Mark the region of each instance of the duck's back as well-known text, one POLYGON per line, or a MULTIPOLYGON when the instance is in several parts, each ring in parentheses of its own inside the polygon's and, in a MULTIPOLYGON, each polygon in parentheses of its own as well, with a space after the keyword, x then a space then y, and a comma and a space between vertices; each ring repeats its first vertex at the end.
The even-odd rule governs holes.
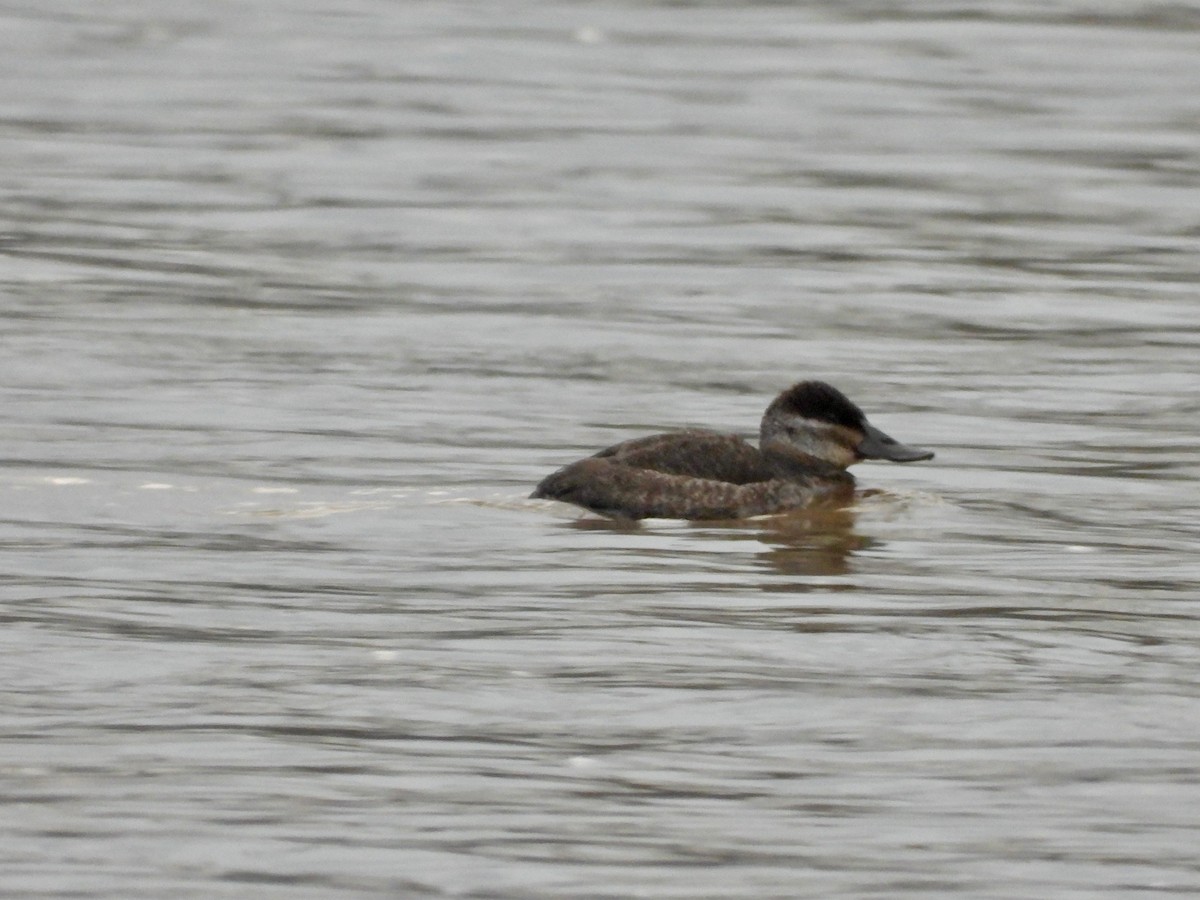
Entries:
POLYGON ((738 485, 769 480, 775 475, 757 448, 738 436, 703 430, 689 430, 634 439, 619 443, 594 454, 594 458, 606 459, 624 466, 668 474, 709 480, 738 485))

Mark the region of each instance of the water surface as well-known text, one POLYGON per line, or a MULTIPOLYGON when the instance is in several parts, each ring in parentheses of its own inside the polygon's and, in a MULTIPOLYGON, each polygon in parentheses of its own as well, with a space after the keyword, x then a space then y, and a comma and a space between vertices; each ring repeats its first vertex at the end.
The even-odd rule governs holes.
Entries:
POLYGON ((17 5, 3 11, 0 114, 3 576, 0 893, 11 897, 948 898, 1196 896, 1200 891, 1200 575, 1196 483, 1198 221, 1200 18, 1184 5, 987 2, 968 13, 939 3, 680 4, 204 3, 174 13, 114 0, 80 9, 17 5), (862 500, 840 516, 626 527, 524 497, 549 470, 612 442, 666 428, 704 426, 751 434, 772 395, 804 376, 833 381, 896 438, 938 451, 927 465, 859 467, 862 500))

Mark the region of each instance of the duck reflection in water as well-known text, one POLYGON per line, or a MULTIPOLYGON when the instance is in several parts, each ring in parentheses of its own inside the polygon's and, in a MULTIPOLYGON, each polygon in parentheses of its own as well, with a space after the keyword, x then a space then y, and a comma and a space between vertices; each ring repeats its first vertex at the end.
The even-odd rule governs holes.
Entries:
POLYGON ((779 394, 762 415, 758 448, 738 436, 703 430, 688 430, 624 441, 556 471, 538 485, 531 497, 564 501, 616 519, 666 518, 696 520, 731 520, 798 510, 837 509, 853 501, 855 480, 846 468, 862 460, 875 459, 906 462, 931 459, 933 452, 905 446, 871 425, 861 410, 834 387, 822 381, 801 381, 779 394))
MULTIPOLYGON (((735 520, 713 521, 693 520, 688 531, 674 533, 682 540, 697 539, 703 542, 716 537, 723 543, 745 541, 756 559, 766 568, 781 576, 839 576, 853 572, 852 558, 864 551, 882 546, 880 539, 862 534, 856 530, 857 510, 852 506, 817 505, 773 515, 735 520)), ((571 529, 621 535, 641 532, 640 520, 616 517, 581 517, 562 523, 571 529)), ((650 557, 678 555, 680 544, 668 550, 635 542, 627 545, 616 544, 650 557)), ((789 580, 764 583, 764 590, 792 593, 810 589, 803 584, 789 580)), ((835 591, 837 587, 822 582, 811 589, 835 591)), ((879 495, 888 499, 888 491, 863 491, 863 496, 879 495)))

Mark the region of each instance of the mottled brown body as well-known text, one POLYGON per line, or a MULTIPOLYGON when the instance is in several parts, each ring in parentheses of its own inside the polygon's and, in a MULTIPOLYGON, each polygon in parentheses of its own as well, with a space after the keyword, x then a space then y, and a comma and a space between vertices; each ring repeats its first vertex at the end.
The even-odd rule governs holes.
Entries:
POLYGON ((733 519, 784 511, 820 502, 848 501, 853 494, 854 478, 848 472, 838 471, 780 478, 755 447, 733 435, 714 435, 702 442, 708 449, 721 443, 733 452, 727 456, 697 456, 694 431, 679 434, 654 436, 654 448, 618 445, 558 470, 540 483, 532 496, 566 501, 608 516, 631 518, 733 519))

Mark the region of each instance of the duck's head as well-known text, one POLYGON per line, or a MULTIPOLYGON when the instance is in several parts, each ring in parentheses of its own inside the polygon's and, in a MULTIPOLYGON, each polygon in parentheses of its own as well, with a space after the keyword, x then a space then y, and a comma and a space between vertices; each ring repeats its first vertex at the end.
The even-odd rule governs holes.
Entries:
POLYGON ((822 381, 805 381, 796 384, 781 393, 770 405, 763 416, 760 432, 760 445, 763 452, 793 456, 797 453, 829 463, 843 469, 864 459, 881 459, 899 462, 926 460, 934 456, 933 452, 903 445, 870 424, 861 410, 834 387, 822 381))

